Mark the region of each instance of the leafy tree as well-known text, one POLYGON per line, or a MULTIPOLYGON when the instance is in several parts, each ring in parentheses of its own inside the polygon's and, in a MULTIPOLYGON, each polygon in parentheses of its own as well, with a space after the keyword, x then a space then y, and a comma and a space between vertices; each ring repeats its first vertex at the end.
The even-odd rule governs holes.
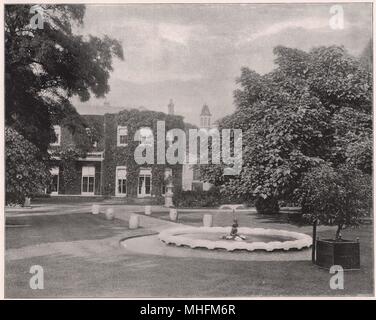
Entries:
POLYGON ((22 204, 25 198, 36 192, 44 189, 50 178, 46 162, 41 159, 37 147, 31 143, 16 131, 12 128, 6 127, 5 132, 5 144, 6 162, 7 166, 6 171, 6 204, 22 204))
POLYGON ((54 5, 46 4, 39 6, 43 12, 43 27, 33 29, 29 21, 35 13, 30 13, 31 5, 5 5, 5 88, 6 124, 13 127, 38 148, 42 153, 46 153, 50 143, 56 139, 51 124, 53 118, 63 119, 71 116, 70 123, 72 128, 82 126, 75 108, 71 105, 70 98, 75 95, 79 97, 81 101, 87 101, 92 93, 96 97, 103 97, 109 90, 108 80, 112 69, 112 60, 114 56, 123 59, 122 47, 117 41, 106 36, 102 38, 91 36, 76 35, 73 28, 82 26, 86 6, 80 5, 54 5))
POLYGON ((345 165, 334 168, 329 165, 325 164, 309 171, 304 178, 301 187, 297 193, 299 200, 302 204, 302 211, 305 217, 311 222, 316 221, 320 224, 333 225, 337 225, 336 239, 340 239, 340 232, 345 228, 358 225, 361 217, 367 214, 371 207, 372 191, 372 184, 370 176, 365 174, 349 165, 345 165))
POLYGON ((254 197, 275 203, 276 199, 292 199, 295 190, 300 187, 303 177, 310 169, 323 163, 330 162, 336 167, 347 162, 356 163, 359 168, 369 173, 372 166, 371 146, 372 122, 372 83, 369 70, 356 58, 349 55, 343 47, 332 46, 315 48, 308 52, 282 47, 274 48, 276 68, 268 74, 260 75, 247 68, 243 68, 237 82, 240 88, 234 92, 236 111, 219 122, 219 128, 240 128, 243 133, 243 167, 239 176, 223 176, 223 170, 221 166, 210 165, 202 168, 202 174, 206 180, 222 187, 223 192, 241 197, 254 197), (362 152, 357 152, 360 147, 362 152))

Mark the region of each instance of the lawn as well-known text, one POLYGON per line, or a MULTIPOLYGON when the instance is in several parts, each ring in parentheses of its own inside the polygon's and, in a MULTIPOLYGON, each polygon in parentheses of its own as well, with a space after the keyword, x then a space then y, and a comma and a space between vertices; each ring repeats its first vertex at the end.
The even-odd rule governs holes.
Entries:
POLYGON ((13 248, 19 248, 32 245, 47 243, 83 240, 95 240, 103 239, 126 233, 129 234, 149 234, 153 233, 145 229, 131 230, 128 229, 128 224, 125 220, 116 219, 109 221, 105 219, 103 214, 98 215, 94 215, 87 213, 71 213, 73 214, 50 215, 44 215, 20 217, 6 217, 6 249, 13 248))
MULTIPOLYGON (((359 229, 344 231, 343 238, 360 238, 362 270, 345 272, 344 290, 331 290, 328 283, 332 275, 326 270, 320 269, 309 261, 241 261, 189 258, 176 258, 152 255, 130 254, 116 244, 108 241, 112 237, 126 237, 152 233, 148 229, 129 230, 126 221, 118 220, 108 221, 99 216, 81 213, 60 215, 17 217, 7 218, 6 238, 7 252, 20 254, 15 258, 6 258, 6 297, 188 297, 207 297, 304 296, 373 295, 373 245, 372 226, 363 226, 359 229), (28 283, 30 278, 29 267, 35 264, 43 266, 45 277, 45 290, 30 290, 28 283), (39 254, 29 254, 43 249, 47 245, 50 251, 39 254)), ((322 231, 318 228, 320 237, 328 237, 333 231, 322 231)))

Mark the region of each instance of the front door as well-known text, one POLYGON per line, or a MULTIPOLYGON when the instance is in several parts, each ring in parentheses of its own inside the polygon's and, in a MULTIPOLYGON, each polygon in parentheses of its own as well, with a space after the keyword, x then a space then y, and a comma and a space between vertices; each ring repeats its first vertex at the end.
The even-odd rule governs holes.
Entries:
POLYGON ((138 197, 143 198, 141 197, 146 197, 151 196, 151 170, 143 169, 139 171, 140 172, 138 180, 138 197))

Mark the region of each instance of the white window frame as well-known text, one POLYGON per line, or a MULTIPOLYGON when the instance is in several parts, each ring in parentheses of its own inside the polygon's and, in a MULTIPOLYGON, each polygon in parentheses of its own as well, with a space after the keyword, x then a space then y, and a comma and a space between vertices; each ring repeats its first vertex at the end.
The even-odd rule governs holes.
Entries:
MULTIPOLYGON (((138 198, 149 197, 152 195, 152 172, 151 168, 141 168, 137 179, 138 179, 137 186, 137 196, 138 198), (141 194, 139 193, 139 189, 140 177, 142 176, 147 177, 145 176, 150 176, 150 194, 141 194)), ((146 182, 146 179, 145 180, 146 182)))
POLYGON ((59 167, 54 167, 50 169, 50 172, 51 176, 57 176, 57 191, 56 191, 49 193, 53 196, 54 195, 58 195, 59 191, 59 167))
POLYGON ((154 142, 154 137, 152 129, 149 127, 141 127, 139 131, 140 137, 140 144, 145 145, 153 146, 154 142))
POLYGON ((169 147, 170 146, 174 143, 175 137, 172 130, 169 130, 166 135, 167 146, 169 147))
POLYGON ((57 134, 57 141, 50 144, 52 146, 60 146, 61 142, 61 127, 59 125, 55 125, 53 126, 55 133, 56 136, 57 134))
MULTIPOLYGON (((116 166, 115 179, 115 188, 116 186, 115 192, 115 196, 120 197, 126 197, 127 195, 127 191, 126 193, 119 193, 118 190, 118 179, 119 181, 118 174, 118 170, 125 170, 126 172, 126 179, 125 179, 127 182, 127 167, 125 166, 116 166)), ((128 192, 128 184, 127 186, 127 190, 128 192)))
MULTIPOLYGON (((90 196, 95 194, 95 166, 83 166, 82 169, 81 186, 81 195, 90 196), (92 177, 94 178, 93 185, 93 191, 91 192, 84 192, 83 189, 83 178, 86 177, 92 177), (88 175, 84 175, 84 168, 93 168, 94 170, 94 174, 88 175)), ((89 184, 89 181, 88 182, 89 184)))
POLYGON ((127 126, 122 126, 118 125, 117 128, 117 146, 127 146, 127 143, 121 143, 120 140, 120 130, 124 130, 125 128, 126 132, 126 136, 128 137, 128 130, 127 126))

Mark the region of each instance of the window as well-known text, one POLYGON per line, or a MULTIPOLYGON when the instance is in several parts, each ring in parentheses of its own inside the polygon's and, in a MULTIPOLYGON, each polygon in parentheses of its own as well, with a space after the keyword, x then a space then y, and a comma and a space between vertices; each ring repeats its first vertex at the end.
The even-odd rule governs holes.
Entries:
POLYGON ((126 126, 118 126, 117 129, 117 146, 126 146, 128 142, 128 131, 126 126))
POLYGON ((82 168, 82 184, 81 193, 84 195, 94 195, 95 177, 95 167, 91 166, 85 166, 83 167, 82 168))
POLYGON ((151 196, 151 170, 150 168, 146 168, 144 169, 140 169, 139 177, 138 182, 138 197, 142 197, 151 196))
POLYGON ((119 167, 116 167, 116 196, 126 196, 127 192, 127 174, 126 167, 121 166, 117 166, 119 167))
POLYGON ((153 145, 154 140, 153 135, 153 133, 151 129, 147 127, 143 127, 145 128, 141 128, 139 132, 140 132, 140 144, 147 145, 153 145))
POLYGON ((87 127, 88 128, 85 128, 87 136, 88 136, 92 143, 92 147, 96 148, 97 146, 97 141, 94 140, 93 134, 91 128, 87 127))
POLYGON ((61 140, 61 127, 57 125, 54 125, 53 127, 55 132, 56 140, 54 143, 51 143, 52 146, 60 146, 61 140))
POLYGON ((199 166, 195 166, 197 165, 193 166, 193 181, 200 181, 201 177, 200 170, 199 166))
POLYGON ((59 167, 54 167, 53 169, 52 167, 50 171, 51 175, 51 181, 48 189, 48 193, 49 193, 52 195, 56 195, 58 194, 59 186, 59 167))
POLYGON ((169 130, 171 131, 168 131, 166 135, 167 145, 168 147, 172 145, 174 141, 174 137, 175 138, 173 134, 173 131, 169 130))
POLYGON ((166 185, 167 187, 167 181, 171 176, 172 178, 172 169, 170 168, 166 168, 164 172, 164 179, 162 183, 162 192, 161 190, 162 195, 166 195, 165 194, 167 190, 166 185))

